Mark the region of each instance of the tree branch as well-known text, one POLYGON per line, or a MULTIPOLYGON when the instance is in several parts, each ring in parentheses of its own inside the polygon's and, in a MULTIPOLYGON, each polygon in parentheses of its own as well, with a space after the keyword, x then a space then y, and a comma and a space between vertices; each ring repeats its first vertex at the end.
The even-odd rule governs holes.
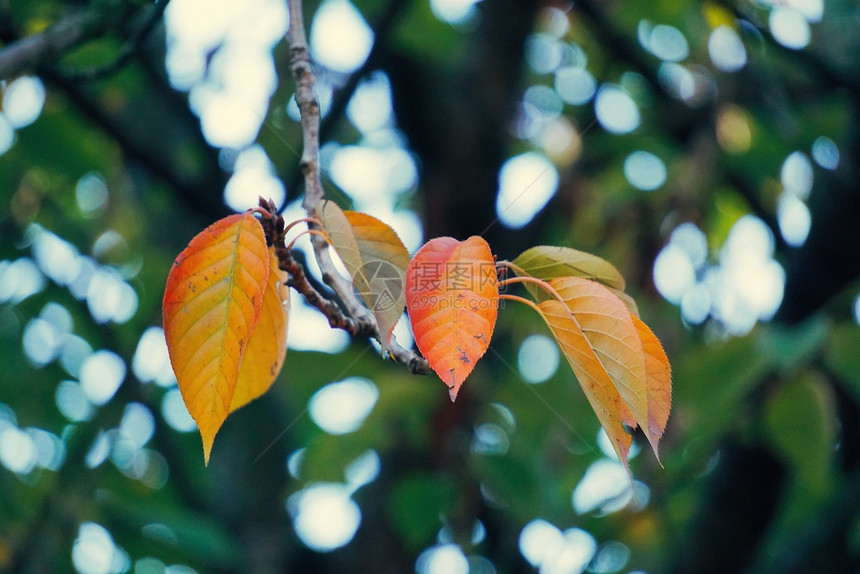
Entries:
POLYGON ((15 41, 0 51, 0 80, 8 79, 34 68, 45 62, 58 59, 67 51, 84 42, 100 35, 107 28, 107 20, 104 15, 95 9, 80 11, 61 20, 43 32, 15 41))
POLYGON ((58 75, 69 81, 78 82, 88 82, 107 77, 113 75, 126 65, 129 61, 140 49, 143 43, 161 19, 170 0, 160 0, 148 10, 148 14, 143 15, 139 24, 123 45, 119 54, 113 61, 105 65, 73 70, 57 70, 58 75))
MULTIPOLYGON (((303 205, 308 217, 315 217, 317 207, 324 197, 319 164, 320 107, 314 93, 315 78, 310 57, 305 33, 301 0, 289 0, 290 24, 287 35, 290 57, 290 69, 296 84, 296 101, 300 111, 303 137, 303 150, 300 162, 305 184, 305 196, 303 205)), ((302 293, 308 301, 326 315, 333 327, 341 328, 354 335, 371 336, 381 343, 384 339, 375 319, 368 309, 361 304, 355 295, 351 283, 343 278, 335 269, 327 244, 322 237, 313 234, 311 241, 324 281, 335 293, 342 303, 345 313, 332 301, 328 300, 312 287, 306 278, 303 271, 286 248, 282 249, 283 236, 276 243, 281 267, 291 274, 294 287, 302 293)), ((419 374, 428 374, 432 371, 425 360, 417 354, 398 345, 392 336, 388 351, 394 359, 407 365, 412 373, 419 374)), ((310 223, 309 228, 319 228, 317 224, 310 223)), ((283 223, 281 219, 279 223, 282 229, 283 223)))
POLYGON ((779 43, 773 35, 767 25, 763 25, 750 9, 743 8, 730 0, 717 0, 717 4, 730 12, 736 19, 744 21, 753 26, 770 48, 775 50, 785 58, 801 64, 805 71, 815 78, 817 85, 832 88, 839 88, 847 90, 856 96, 860 96, 860 84, 854 76, 839 69, 826 56, 817 54, 808 47, 800 50, 791 49, 779 43))
MULTIPOLYGON (((383 339, 375 318, 353 295, 351 284, 338 274, 334 267, 325 242, 322 253, 314 246, 315 255, 322 271, 325 283, 334 290, 336 296, 343 300, 340 293, 346 293, 352 300, 350 304, 343 304, 348 308, 346 312, 333 300, 320 293, 305 272, 304 267, 294 257, 285 240, 285 226, 283 216, 276 214, 276 207, 272 201, 260 198, 260 206, 264 213, 261 221, 268 244, 274 245, 280 269, 289 273, 289 284, 301 294, 309 304, 317 309, 328 319, 330 327, 343 330, 353 336, 370 337, 382 343, 383 339), (358 308, 359 315, 350 311, 351 304, 358 308), (326 269, 323 265, 331 265, 331 269, 326 269), (340 287, 345 291, 337 291, 340 287)), ((396 361, 405 364, 412 374, 428 374, 432 372, 426 360, 416 353, 400 346, 392 335, 389 345, 388 352, 396 361)), ((309 227, 319 227, 309 222, 309 227)), ((320 237, 314 233, 312 240, 320 237)))
MULTIPOLYGON (((300 111, 303 139, 303 150, 300 162, 301 169, 304 176, 305 192, 303 206, 309 218, 316 218, 316 209, 324 197, 319 164, 319 146, 320 108, 314 93, 315 80, 305 34, 302 11, 302 4, 300 0, 291 0, 289 4, 290 10, 290 25, 287 35, 287 39, 290 50, 290 69, 296 83, 296 101, 300 111)), ((314 235, 311 240, 325 283, 330 286, 342 302, 349 316, 361 326, 360 331, 371 331, 374 320, 368 310, 361 305, 353 294, 351 284, 343 279, 336 270, 328 250, 328 245, 322 237, 314 235)), ((317 225, 310 223, 309 228, 320 228, 317 225)))
MULTIPOLYGON (((382 61, 381 53, 387 48, 386 44, 397 20, 409 3, 401 0, 390 0, 384 13, 373 26, 374 34, 374 41, 369 54, 363 65, 356 71, 350 75, 347 81, 334 92, 330 106, 326 115, 320 122, 319 135, 320 141, 327 140, 329 135, 340 122, 352 97, 356 91, 361 81, 373 71, 379 69, 382 61)), ((290 173, 281 173, 282 179, 290 181, 285 185, 288 192, 299 187, 302 174, 300 170, 295 170, 290 173)), ((281 209, 286 206, 286 201, 281 209)))

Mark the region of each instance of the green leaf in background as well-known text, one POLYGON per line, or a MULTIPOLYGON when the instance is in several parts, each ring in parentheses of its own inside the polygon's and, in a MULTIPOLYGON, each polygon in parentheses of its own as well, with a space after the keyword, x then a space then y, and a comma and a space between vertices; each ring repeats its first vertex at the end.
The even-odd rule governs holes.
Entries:
POLYGON ((763 354, 767 355, 776 367, 786 371, 805 363, 817 352, 827 337, 829 324, 822 318, 816 316, 801 324, 790 326, 778 324, 770 324, 762 327, 757 343, 763 354))
POLYGON ((765 410, 766 437, 776 451, 795 472, 798 480, 810 494, 817 497, 825 494, 831 482, 831 477, 834 447, 837 433, 836 422, 835 402, 827 382, 814 372, 805 372, 783 383, 768 400, 765 410))
POLYGON ((456 494, 453 483, 436 475, 428 474, 413 474, 402 479, 394 486, 389 505, 389 518, 408 546, 418 548, 432 542, 443 523, 444 517, 450 513, 456 494))
POLYGON ((840 382, 847 385, 847 390, 852 393, 855 397, 860 398, 860 328, 855 324, 847 323, 833 328, 827 339, 827 343, 824 347, 824 360, 827 367, 840 378, 840 382))
MULTIPOLYGON (((701 456, 709 456, 716 440, 739 424, 744 399, 770 367, 769 359, 757 350, 755 341, 756 333, 744 337, 717 343, 701 349, 695 354, 684 355, 674 364, 673 375, 673 411, 676 415, 674 431, 686 437, 685 447, 688 458, 695 461, 701 456), (693 426, 683 427, 688 416, 695 421, 693 426)), ((665 463, 672 464, 671 456, 665 463)))

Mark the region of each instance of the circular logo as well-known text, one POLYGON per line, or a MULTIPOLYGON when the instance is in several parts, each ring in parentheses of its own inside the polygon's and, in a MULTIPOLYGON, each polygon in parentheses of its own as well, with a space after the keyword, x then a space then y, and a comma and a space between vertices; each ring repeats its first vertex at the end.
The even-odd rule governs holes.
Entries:
POLYGON ((395 306, 402 305, 404 289, 404 271, 389 262, 380 259, 367 262, 360 267, 355 275, 353 283, 357 292, 369 309, 375 312, 388 310, 395 306))

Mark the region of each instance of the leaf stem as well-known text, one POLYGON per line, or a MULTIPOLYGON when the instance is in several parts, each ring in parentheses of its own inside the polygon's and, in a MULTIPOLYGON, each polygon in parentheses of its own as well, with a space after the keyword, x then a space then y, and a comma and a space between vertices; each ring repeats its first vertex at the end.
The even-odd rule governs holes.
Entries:
POLYGON ((308 217, 304 218, 300 218, 290 223, 286 226, 284 230, 284 234, 288 233, 294 226, 298 224, 303 222, 309 224, 309 225, 313 223, 319 225, 321 225, 320 221, 314 217, 308 217))
POLYGON ((552 296, 567 309, 567 305, 561 296, 547 281, 529 276, 522 276, 520 277, 513 277, 505 279, 499 282, 499 286, 502 287, 517 283, 524 283, 535 284, 543 289, 552 296))
POLYGON ((515 295, 508 294, 504 294, 500 293, 498 298, 509 300, 516 301, 526 305, 530 307, 534 310, 539 314, 543 314, 542 310, 534 302, 522 297, 515 295))
POLYGON ((250 209, 246 210, 246 212, 256 213, 267 219, 271 219, 274 218, 274 213, 269 211, 267 208, 263 206, 261 201, 261 205, 250 209))
POLYGON ((298 239, 305 235, 317 235, 323 237, 327 243, 330 243, 330 239, 324 231, 315 229, 308 229, 301 232, 287 245, 287 250, 292 250, 295 243, 298 239))
POLYGON ((496 261, 496 268, 506 268, 511 270, 517 275, 522 277, 525 276, 531 276, 521 268, 515 264, 511 262, 506 260, 496 261))

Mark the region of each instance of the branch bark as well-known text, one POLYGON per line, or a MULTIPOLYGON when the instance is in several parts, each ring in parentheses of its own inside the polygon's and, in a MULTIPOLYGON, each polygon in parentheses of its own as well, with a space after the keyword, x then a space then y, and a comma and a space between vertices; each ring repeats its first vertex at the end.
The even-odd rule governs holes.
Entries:
MULTIPOLYGON (((290 57, 290 70, 296 85, 296 101, 300 111, 303 139, 303 148, 300 164, 304 178, 305 190, 303 206, 309 218, 316 218, 316 208, 324 198, 319 162, 320 107, 314 93, 315 77, 304 28, 302 0, 289 0, 290 23, 287 35, 290 57)), ((384 339, 373 315, 355 296, 352 284, 341 276, 335 268, 326 242, 321 236, 314 234, 311 238, 315 256, 320 268, 324 282, 334 291, 343 308, 321 294, 308 282, 303 270, 284 246, 283 236, 277 237, 276 244, 281 268, 290 273, 294 287, 314 306, 327 317, 331 326, 343 329, 353 335, 370 336, 381 343, 384 339)), ((400 346, 392 336, 388 351, 396 361, 406 364, 413 374, 428 374, 432 372, 426 361, 416 353, 400 346)), ((279 216, 274 230, 283 229, 283 221, 279 216)), ((319 224, 309 223, 309 229, 320 229, 319 224)))
POLYGON ((170 0, 161 0, 147 10, 141 10, 142 16, 133 19, 138 21, 131 24, 133 29, 130 33, 120 52, 114 60, 105 65, 73 70, 57 70, 58 74, 68 81, 87 82, 96 80, 111 76, 123 68, 140 49, 142 45, 161 19, 170 0))
POLYGON ((23 38, 10 44, 0 52, 0 80, 6 80, 35 68, 48 61, 57 59, 71 49, 103 33, 108 23, 104 14, 95 8, 75 13, 61 20, 42 33, 23 38))

